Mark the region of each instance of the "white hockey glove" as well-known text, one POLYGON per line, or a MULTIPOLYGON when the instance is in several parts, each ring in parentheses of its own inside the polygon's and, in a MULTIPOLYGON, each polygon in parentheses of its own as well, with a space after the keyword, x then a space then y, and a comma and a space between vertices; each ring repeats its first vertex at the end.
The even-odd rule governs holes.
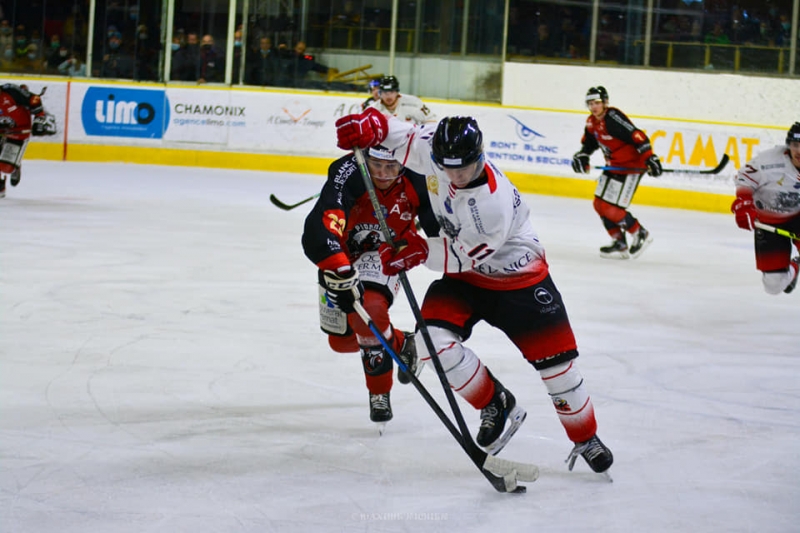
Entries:
POLYGON ((57 131, 55 118, 52 114, 46 113, 45 114, 36 116, 33 118, 32 129, 32 136, 56 135, 57 131))

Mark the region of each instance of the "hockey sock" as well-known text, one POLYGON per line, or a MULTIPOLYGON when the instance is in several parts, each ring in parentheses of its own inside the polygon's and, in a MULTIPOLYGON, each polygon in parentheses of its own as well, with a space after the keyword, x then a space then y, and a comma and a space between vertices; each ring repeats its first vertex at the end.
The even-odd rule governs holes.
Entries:
POLYGON ((560 420, 570 440, 577 443, 584 442, 594 436, 597 429, 597 425, 591 400, 587 391, 583 384, 583 379, 577 368, 575 359, 560 365, 540 370, 540 375, 547 389, 560 420))
POLYGON ((462 345, 460 337, 451 331, 433 326, 428 329, 439 359, 452 389, 473 406, 477 409, 481 409, 487 405, 494 395, 494 384, 485 367, 475 353, 470 349, 462 345))

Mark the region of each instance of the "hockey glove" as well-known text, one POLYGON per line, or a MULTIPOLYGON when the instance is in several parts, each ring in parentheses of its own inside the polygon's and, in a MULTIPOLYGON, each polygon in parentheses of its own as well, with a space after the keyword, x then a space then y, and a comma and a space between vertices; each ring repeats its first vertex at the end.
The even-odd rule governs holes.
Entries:
POLYGON ((756 218, 756 210, 752 199, 752 195, 746 194, 742 194, 736 198, 731 207, 731 210, 735 216, 736 224, 741 228, 747 230, 753 230, 753 224, 756 218))
POLYGON ((355 300, 360 302, 364 291, 364 287, 359 278, 358 271, 348 266, 335 271, 329 270, 320 271, 320 284, 325 288, 327 297, 330 303, 331 303, 346 313, 353 313, 355 300))
POLYGON ((646 161, 647 173, 651 176, 656 177, 660 176, 663 172, 662 166, 659 157, 653 153, 646 161))
POLYGON ((32 128, 31 132, 33 136, 53 135, 57 133, 55 117, 48 113, 43 113, 45 114, 35 116, 33 119, 32 128))
POLYGON ((388 120, 379 110, 372 108, 367 108, 363 113, 344 116, 336 121, 337 135, 337 144, 341 149, 350 150, 356 148, 364 149, 380 144, 388 134, 388 120))
POLYGON ((423 263, 427 260, 429 249, 425 239, 416 234, 405 240, 398 241, 396 250, 386 243, 381 244, 379 251, 382 264, 382 270, 385 275, 395 275, 402 271, 408 270, 423 263))
POLYGON ((582 152, 578 152, 574 154, 572 161, 572 166, 573 170, 577 173, 589 173, 590 167, 590 155, 582 152))

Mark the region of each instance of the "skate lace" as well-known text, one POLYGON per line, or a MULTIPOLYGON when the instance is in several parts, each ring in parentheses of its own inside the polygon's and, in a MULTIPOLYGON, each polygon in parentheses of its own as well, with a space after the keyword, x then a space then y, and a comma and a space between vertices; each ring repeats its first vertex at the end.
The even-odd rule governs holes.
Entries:
POLYGON ((389 404, 388 395, 382 394, 378 395, 372 395, 370 398, 370 403, 372 408, 382 410, 389 410, 389 404))
POLYGON ((565 461, 568 465, 569 470, 572 470, 575 462, 579 456, 583 456, 585 460, 589 463, 600 456, 605 453, 605 451, 600 443, 594 438, 593 438, 583 443, 576 444, 565 461))
POLYGON ((495 425, 495 421, 499 413, 499 409, 494 405, 491 404, 482 409, 480 417, 481 419, 481 428, 493 428, 495 425))

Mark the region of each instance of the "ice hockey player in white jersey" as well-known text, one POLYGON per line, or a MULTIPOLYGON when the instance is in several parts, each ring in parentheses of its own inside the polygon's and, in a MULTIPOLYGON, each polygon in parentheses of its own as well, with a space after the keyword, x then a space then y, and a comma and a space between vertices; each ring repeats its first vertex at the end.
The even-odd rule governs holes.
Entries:
POLYGON ((372 107, 389 116, 393 116, 405 121, 415 124, 421 124, 428 123, 435 124, 437 120, 436 116, 431 111, 418 97, 407 94, 403 94, 399 92, 399 82, 395 76, 386 76, 380 80, 379 91, 379 99, 371 104, 372 107))
MULTIPOLYGON (((568 458, 570 470, 578 456, 583 456, 594 472, 606 472, 613 462, 612 452, 599 440, 593 405, 577 365, 577 346, 562 298, 550 275, 543 247, 531 224, 529 208, 516 188, 492 162, 484 158, 482 133, 473 117, 446 117, 437 125, 418 126, 382 115, 369 107, 363 114, 346 116, 336 121, 339 148, 369 147, 382 143, 395 151, 395 157, 409 168, 428 177, 427 187, 433 211, 442 229, 441 236, 427 239, 418 236, 396 252, 387 245, 380 250, 384 272, 398 272, 422 264, 444 275, 429 286, 421 311, 450 386, 475 408, 481 411, 477 443, 493 454, 498 453, 526 417, 513 396, 464 342, 471 336, 473 327, 482 320, 504 332, 541 376, 568 437, 575 444, 568 458)), ((418 348, 421 359, 431 359, 418 348)))
POLYGON ((756 268, 762 272, 762 280, 765 291, 770 294, 789 293, 796 287, 800 270, 800 255, 790 260, 793 246, 800 252, 800 242, 762 229, 754 228, 755 220, 800 235, 800 122, 795 122, 788 131, 785 145, 765 150, 741 168, 736 177, 736 198, 731 207, 737 224, 741 229, 754 230, 756 268))

